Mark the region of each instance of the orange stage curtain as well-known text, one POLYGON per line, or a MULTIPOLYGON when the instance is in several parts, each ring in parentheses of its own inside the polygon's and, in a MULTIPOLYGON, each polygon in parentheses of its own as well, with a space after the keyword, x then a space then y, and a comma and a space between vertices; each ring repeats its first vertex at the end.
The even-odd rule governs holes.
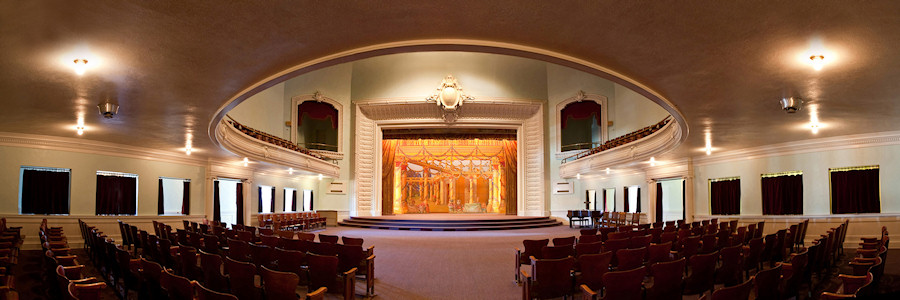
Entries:
POLYGON ((382 215, 393 215, 393 201, 394 179, 394 165, 396 150, 400 140, 383 140, 382 155, 382 215))
POLYGON ((503 143, 503 150, 504 158, 506 161, 506 165, 503 170, 504 174, 503 178, 505 182, 501 181, 504 191, 505 189, 506 211, 507 215, 517 215, 517 198, 516 191, 517 181, 516 177, 517 169, 517 141, 504 141, 503 143))

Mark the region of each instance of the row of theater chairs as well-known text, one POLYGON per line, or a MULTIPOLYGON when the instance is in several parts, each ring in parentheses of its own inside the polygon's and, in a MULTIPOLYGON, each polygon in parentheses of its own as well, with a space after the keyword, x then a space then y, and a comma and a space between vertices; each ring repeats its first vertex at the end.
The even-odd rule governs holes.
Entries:
POLYGON ((307 149, 299 146, 292 142, 279 137, 277 137, 259 130, 248 127, 233 120, 228 120, 236 129, 249 136, 265 142, 271 144, 279 146, 288 149, 306 154, 320 159, 324 159, 321 155, 314 153, 307 149))
POLYGON ((317 213, 311 212, 283 212, 281 213, 262 213, 257 216, 260 227, 266 227, 274 230, 297 231, 303 231, 324 228, 326 225, 326 219, 317 213))
MULTIPOLYGON (((552 239, 554 246, 548 248, 548 240, 524 241, 525 251, 517 250, 517 281, 520 275, 528 275, 518 269, 520 264, 531 264, 533 273, 538 271, 534 263, 543 260, 558 261, 570 257, 582 276, 578 278, 586 283, 594 283, 593 289, 597 289, 596 283, 601 281, 603 274, 610 270, 625 271, 644 266, 652 269, 654 264, 680 258, 690 263, 691 276, 685 281, 695 283, 686 285, 685 293, 694 293, 712 290, 713 273, 717 282, 723 283, 727 286, 745 284, 743 273, 750 279, 749 270, 759 270, 763 262, 760 258, 764 250, 762 237, 751 239, 749 244, 743 244, 743 237, 733 237, 726 235, 726 243, 719 243, 717 235, 695 236, 688 235, 676 241, 671 232, 664 235, 652 235, 643 230, 637 230, 609 233, 605 239, 590 230, 584 230, 574 246, 569 245, 577 240, 573 237, 552 239), (721 261, 720 267, 716 269, 717 261, 721 261)), ((765 279, 771 278, 773 274, 781 276, 781 266, 779 262, 777 271, 767 271, 765 279)), ((660 296, 669 292, 657 292, 662 288, 657 286, 651 294, 660 296)), ((790 276, 792 286, 803 276, 790 276)), ((735 228, 733 232, 746 232, 746 227, 735 228)), ((732 233, 731 228, 724 228, 718 232, 732 233)), ((523 286, 523 295, 532 288, 523 286)), ((783 238, 788 245, 792 245, 791 239, 783 238)), ((769 255, 770 259, 780 259, 780 256, 769 255)), ((686 227, 679 233, 691 233, 686 227)), ((768 249, 776 249, 772 240, 768 249)), ((661 299, 653 296, 648 299, 661 299)))
MULTIPOLYGON (((887 259, 887 251, 890 239, 888 231, 886 227, 882 227, 881 233, 880 237, 861 238, 861 242, 859 247, 856 251, 856 256, 848 263, 852 268, 852 274, 840 274, 839 278, 842 284, 838 289, 832 292, 823 292, 818 299, 833 299, 862 298, 874 296, 883 275, 885 266, 887 259)), ((823 235, 821 239, 827 239, 831 233, 830 231, 828 235, 823 235)))
POLYGON ((15 281, 13 273, 11 274, 13 266, 17 265, 19 252, 24 237, 21 233, 21 227, 7 227, 6 218, 0 218, 0 299, 18 299, 18 294, 14 286, 15 281))
POLYGON ((672 118, 668 117, 655 124, 645 127, 608 141, 601 145, 588 150, 583 156, 587 156, 624 145, 650 135, 654 133, 665 126, 672 118))
POLYGON ((100 299, 103 292, 107 285, 96 277, 84 277, 83 273, 85 268, 71 251, 68 245, 68 241, 61 227, 50 227, 45 219, 41 222, 40 231, 42 249, 44 256, 44 282, 50 283, 47 290, 48 296, 53 299, 100 299))
MULTIPOLYGON (((173 275, 180 276, 200 282, 203 288, 223 293, 233 293, 242 299, 259 299, 260 291, 275 288, 274 283, 253 289, 246 282, 244 276, 236 276, 228 269, 239 270, 248 270, 246 264, 253 264, 259 276, 266 266, 272 272, 290 272, 301 275, 303 279, 328 278, 321 276, 310 276, 306 273, 323 271, 318 267, 306 268, 307 257, 314 255, 322 255, 327 260, 339 258, 340 264, 335 266, 343 272, 348 261, 355 261, 367 283, 367 294, 374 295, 374 247, 369 247, 366 251, 362 249, 363 239, 325 235, 319 235, 320 242, 314 242, 316 234, 296 232, 284 231, 275 232, 261 228, 257 231, 252 227, 243 227, 239 230, 214 231, 219 232, 219 236, 194 232, 189 222, 184 229, 179 229, 173 234, 170 226, 162 223, 155 223, 153 228, 159 228, 160 238, 154 235, 140 234, 142 240, 136 245, 147 245, 143 249, 137 248, 147 262, 160 264, 161 268, 173 270, 173 275), (264 233, 278 233, 280 236, 268 235, 264 233), (345 244, 336 244, 341 238, 345 244), (224 265, 225 273, 221 272, 224 265)), ((348 291, 352 297, 353 288, 346 289, 333 285, 329 289, 336 292, 348 291)), ((354 286, 355 276, 340 275, 350 286, 354 286)), ((186 291, 189 285, 181 284, 182 291, 186 291)), ((278 292, 268 290, 264 295, 278 292)), ((126 224, 119 226, 125 228, 131 227, 126 224)), ((316 286, 316 291, 325 286, 316 286)), ((326 268, 323 274, 329 274, 326 268)), ((313 283, 322 283, 313 279, 313 283)), ((271 273, 272 277, 278 273, 271 273)))

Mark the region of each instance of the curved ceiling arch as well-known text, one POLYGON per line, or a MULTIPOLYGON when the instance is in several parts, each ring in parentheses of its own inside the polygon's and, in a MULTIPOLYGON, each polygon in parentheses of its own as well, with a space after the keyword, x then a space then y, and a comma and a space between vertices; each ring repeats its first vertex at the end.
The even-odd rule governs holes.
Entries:
POLYGON ((333 54, 299 64, 272 75, 254 84, 239 92, 216 110, 208 126, 209 136, 214 144, 221 147, 215 136, 216 127, 230 110, 250 97, 277 84, 297 76, 335 65, 378 56, 411 52, 448 51, 474 52, 507 55, 538 60, 571 68, 609 80, 634 91, 659 105, 670 114, 681 128, 682 136, 676 143, 680 144, 686 140, 689 133, 689 129, 682 113, 674 104, 659 93, 645 85, 616 71, 583 59, 543 49, 522 45, 480 40, 452 39, 426 39, 396 42, 372 45, 333 54))

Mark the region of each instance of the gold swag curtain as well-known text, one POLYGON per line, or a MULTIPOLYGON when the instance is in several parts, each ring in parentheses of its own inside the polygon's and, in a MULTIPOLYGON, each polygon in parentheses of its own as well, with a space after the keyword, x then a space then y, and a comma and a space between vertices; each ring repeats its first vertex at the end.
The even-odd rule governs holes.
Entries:
POLYGON ((400 140, 383 140, 382 144, 382 211, 382 215, 393 215, 394 165, 396 150, 400 140))
POLYGON ((506 204, 506 215, 517 215, 517 197, 516 192, 517 178, 516 180, 517 172, 517 141, 504 141, 503 143, 503 152, 506 163, 501 183, 504 188, 505 195, 504 199, 506 204))

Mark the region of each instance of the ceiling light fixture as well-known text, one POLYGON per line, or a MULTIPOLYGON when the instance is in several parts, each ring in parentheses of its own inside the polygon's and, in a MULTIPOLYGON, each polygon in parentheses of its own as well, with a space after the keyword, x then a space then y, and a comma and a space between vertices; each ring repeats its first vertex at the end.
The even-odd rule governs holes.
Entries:
POLYGON ((780 102, 783 110, 788 113, 795 113, 800 110, 803 103, 802 99, 798 97, 787 97, 781 99, 780 102))
POLYGON ((190 156, 192 152, 192 148, 190 147, 186 147, 185 154, 189 156, 190 156))
POLYGON ((246 167, 249 165, 249 160, 246 156, 243 160, 243 166, 246 167))
POLYGON ((651 167, 655 166, 656 164, 656 162, 655 157, 651 157, 649 161, 651 167))
POLYGON ((84 74, 87 68, 88 59, 74 59, 74 66, 73 68, 75 73, 80 76, 84 74))
POLYGON ((77 135, 83 135, 85 127, 83 125, 80 125, 76 126, 77 135))
POLYGON ((581 179, 581 174, 579 173, 576 174, 576 179, 580 179, 579 180, 581 179))
POLYGON ((292 169, 294 168, 289 168, 289 170, 288 170, 290 175, 293 175, 294 170, 292 169))
POLYGON ((605 170, 605 172, 608 176, 610 173, 610 168, 607 167, 605 170))
POLYGON ((814 70, 818 71, 822 69, 825 63, 824 59, 824 55, 811 55, 809 58, 811 62, 811 64, 814 70))
POLYGON ((108 99, 105 102, 98 104, 99 113, 108 119, 112 118, 117 114, 119 106, 117 104, 113 103, 108 99))
POLYGON ((323 178, 323 174, 318 174, 318 180, 320 180, 320 182, 323 178))

